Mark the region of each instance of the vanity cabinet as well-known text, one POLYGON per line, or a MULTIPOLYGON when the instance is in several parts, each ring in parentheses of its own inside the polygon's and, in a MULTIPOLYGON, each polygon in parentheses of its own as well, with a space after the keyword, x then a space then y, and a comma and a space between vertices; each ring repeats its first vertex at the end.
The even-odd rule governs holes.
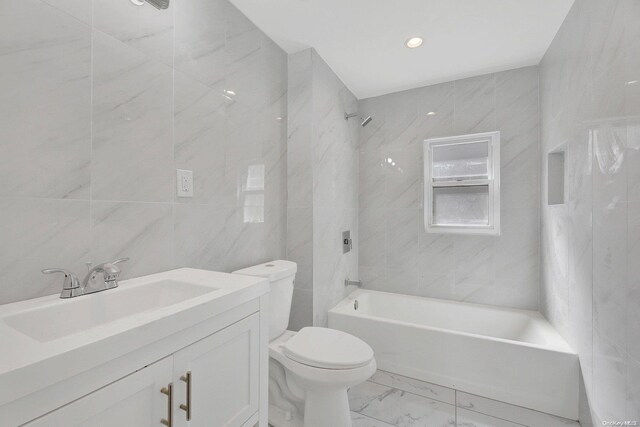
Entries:
POLYGON ((239 321, 127 376, 29 423, 27 427, 145 427, 149 426, 188 427, 252 426, 258 422, 260 382, 260 313, 255 313, 239 321))
POLYGON ((239 322, 176 353, 173 358, 174 364, 174 401, 175 406, 173 427, 243 426, 259 409, 259 374, 259 319, 257 313, 239 322))
POLYGON ((162 398, 159 391, 171 381, 173 362, 171 356, 148 366, 99 390, 50 413, 25 425, 29 427, 106 427, 112 426, 133 427, 160 426, 159 420, 167 413, 166 398, 162 398))

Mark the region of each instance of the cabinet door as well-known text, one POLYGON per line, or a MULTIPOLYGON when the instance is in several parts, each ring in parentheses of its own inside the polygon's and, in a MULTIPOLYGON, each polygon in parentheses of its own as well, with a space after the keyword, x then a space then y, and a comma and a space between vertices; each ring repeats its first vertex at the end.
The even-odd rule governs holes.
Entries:
POLYGON ((171 382, 173 368, 172 357, 161 360, 130 375, 29 423, 25 426, 32 427, 115 427, 162 427, 161 419, 166 419, 168 415, 168 396, 161 393, 161 389, 171 382))
POLYGON ((174 383, 175 399, 174 422, 176 427, 208 427, 241 426, 259 410, 259 314, 254 314, 174 354, 174 383), (187 407, 190 411, 190 420, 187 420, 187 407), (189 376, 190 382, 185 381, 189 376))

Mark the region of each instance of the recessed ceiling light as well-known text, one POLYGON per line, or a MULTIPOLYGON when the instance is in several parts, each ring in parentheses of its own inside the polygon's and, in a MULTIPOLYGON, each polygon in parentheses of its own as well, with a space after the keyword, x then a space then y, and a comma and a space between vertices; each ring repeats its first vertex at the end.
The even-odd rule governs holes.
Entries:
POLYGON ((638 83, 638 80, 632 80, 625 83, 628 85, 632 85, 638 83))
POLYGON ((432 116, 436 115, 436 112, 432 111, 431 111, 427 113, 427 116, 432 116))
POLYGON ((413 49, 421 46, 424 40, 420 37, 413 37, 406 40, 405 45, 408 48, 413 49))

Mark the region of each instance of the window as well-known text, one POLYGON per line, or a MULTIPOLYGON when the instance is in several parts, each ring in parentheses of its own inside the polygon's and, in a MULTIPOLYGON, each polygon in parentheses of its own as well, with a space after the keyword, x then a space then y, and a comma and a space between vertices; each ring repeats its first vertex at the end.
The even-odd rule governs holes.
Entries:
POLYGON ((500 132, 485 133, 424 140, 424 179, 425 231, 432 233, 450 233, 500 235, 500 181, 499 177, 500 153, 500 132))

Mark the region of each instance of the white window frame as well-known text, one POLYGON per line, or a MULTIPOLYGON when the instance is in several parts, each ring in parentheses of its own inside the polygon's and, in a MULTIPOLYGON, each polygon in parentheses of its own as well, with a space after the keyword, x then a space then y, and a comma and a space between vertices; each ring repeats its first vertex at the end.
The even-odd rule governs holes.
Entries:
POLYGON ((478 235, 500 235, 500 131, 489 132, 438 138, 426 139, 423 146, 424 152, 424 219, 425 231, 429 233, 471 234, 478 235), (433 224, 433 188, 452 187, 473 187, 475 186, 488 186, 489 198, 488 226, 468 224, 433 224), (434 147, 450 144, 464 144, 483 141, 488 142, 488 152, 487 179, 457 179, 445 180, 441 178, 435 180, 433 176, 432 163, 432 152, 434 147))

